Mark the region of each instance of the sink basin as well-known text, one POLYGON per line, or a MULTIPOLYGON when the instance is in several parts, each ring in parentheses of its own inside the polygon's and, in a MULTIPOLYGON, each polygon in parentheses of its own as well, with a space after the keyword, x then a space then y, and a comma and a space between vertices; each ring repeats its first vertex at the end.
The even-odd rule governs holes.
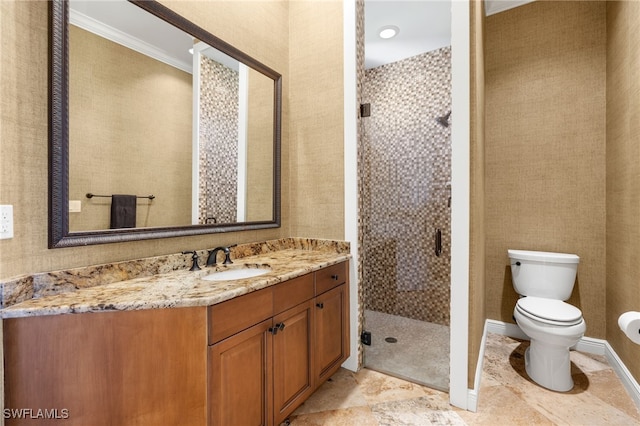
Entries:
POLYGON ((223 281, 243 279, 259 276, 264 274, 270 271, 270 269, 260 268, 240 268, 238 269, 232 269, 221 271, 214 272, 201 278, 204 280, 213 281, 223 281))

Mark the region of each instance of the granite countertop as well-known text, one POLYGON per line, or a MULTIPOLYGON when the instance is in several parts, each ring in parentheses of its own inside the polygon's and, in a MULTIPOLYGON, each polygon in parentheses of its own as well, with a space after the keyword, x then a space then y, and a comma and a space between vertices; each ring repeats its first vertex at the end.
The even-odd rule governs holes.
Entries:
POLYGON ((41 297, 29 299, 12 305, 0 310, 0 317, 8 318, 90 312, 208 306, 288 280, 349 259, 350 253, 300 249, 292 248, 248 256, 233 260, 233 265, 220 265, 196 271, 179 270, 142 277, 41 297), (201 278, 215 271, 238 268, 256 268, 258 267, 271 269, 266 273, 256 277, 226 281, 208 281, 201 278))

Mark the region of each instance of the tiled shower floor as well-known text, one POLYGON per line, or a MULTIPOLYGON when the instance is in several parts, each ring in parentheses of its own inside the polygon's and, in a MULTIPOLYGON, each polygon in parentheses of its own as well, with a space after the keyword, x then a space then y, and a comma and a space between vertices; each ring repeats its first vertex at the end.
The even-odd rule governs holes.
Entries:
POLYGON ((372 346, 364 346, 364 364, 366 368, 388 374, 441 390, 449 390, 449 327, 445 326, 369 310, 365 310, 365 330, 372 332, 372 346), (390 343, 384 340, 388 337, 394 337, 398 342, 390 343))

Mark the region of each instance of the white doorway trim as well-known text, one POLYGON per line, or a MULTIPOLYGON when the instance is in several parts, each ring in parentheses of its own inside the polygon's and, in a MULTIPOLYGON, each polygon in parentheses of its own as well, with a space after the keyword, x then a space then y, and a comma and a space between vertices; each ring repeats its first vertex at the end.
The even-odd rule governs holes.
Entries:
POLYGON ((357 134, 357 78, 356 5, 355 0, 344 0, 343 5, 343 15, 344 35, 343 39, 344 49, 344 129, 344 202, 345 220, 344 239, 350 242, 350 246, 352 258, 350 264, 350 341, 350 356, 342 366, 355 372, 358 368, 359 326, 358 320, 359 310, 358 289, 360 285, 358 281, 358 203, 357 154, 358 145, 357 134))
MULTIPOLYGON (((464 409, 475 409, 474 392, 469 390, 467 385, 468 371, 468 347, 469 243, 469 193, 470 189, 469 126, 470 119, 469 106, 470 85, 469 80, 469 0, 452 0, 452 198, 451 213, 452 217, 451 300, 450 400, 451 404, 464 409)), ((351 357, 343 364, 347 369, 357 370, 358 326, 358 283, 357 279, 358 251, 357 133, 356 6, 355 0, 343 0, 344 54, 344 145, 345 239, 351 243, 352 262, 350 271, 351 347, 351 357)))
POLYGON ((451 222, 452 226, 451 257, 451 312, 450 335, 450 402, 454 406, 475 411, 476 402, 475 391, 468 391, 469 275, 470 164, 470 30, 469 25, 470 13, 468 0, 452 0, 452 65, 452 183, 451 222))

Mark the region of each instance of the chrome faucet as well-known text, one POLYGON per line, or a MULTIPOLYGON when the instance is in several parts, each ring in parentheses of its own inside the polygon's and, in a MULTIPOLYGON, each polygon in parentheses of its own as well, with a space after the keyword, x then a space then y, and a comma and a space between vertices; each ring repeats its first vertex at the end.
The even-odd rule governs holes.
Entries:
POLYGON ((214 249, 209 251, 209 257, 208 255, 206 266, 212 266, 216 264, 217 260, 217 254, 219 251, 223 251, 225 255, 225 259, 222 264, 229 264, 233 263, 230 258, 230 248, 235 246, 238 244, 234 244, 227 247, 218 247, 214 249))

